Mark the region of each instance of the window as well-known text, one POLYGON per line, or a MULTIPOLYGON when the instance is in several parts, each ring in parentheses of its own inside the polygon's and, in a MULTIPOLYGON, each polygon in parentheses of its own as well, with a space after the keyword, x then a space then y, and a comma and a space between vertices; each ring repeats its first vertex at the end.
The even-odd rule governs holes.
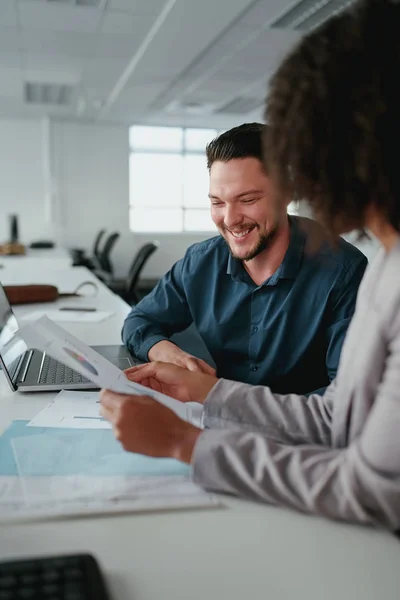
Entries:
POLYGON ((212 129, 186 129, 170 127, 156 127, 134 126, 129 130, 130 152, 129 170, 130 174, 130 229, 136 232, 177 232, 188 231, 207 232, 214 231, 215 227, 211 219, 208 192, 208 174, 205 155, 205 145, 219 133, 212 129))
MULTIPOLYGON (((135 232, 163 232, 167 233, 188 231, 193 232, 214 232, 215 228, 210 215, 210 205, 208 196, 209 178, 206 166, 205 145, 221 132, 213 129, 203 129, 168 127, 132 126, 129 131, 130 153, 129 165, 130 187, 130 229, 135 232)), ((292 202, 287 209, 290 214, 297 214, 298 209, 297 202, 292 202)))

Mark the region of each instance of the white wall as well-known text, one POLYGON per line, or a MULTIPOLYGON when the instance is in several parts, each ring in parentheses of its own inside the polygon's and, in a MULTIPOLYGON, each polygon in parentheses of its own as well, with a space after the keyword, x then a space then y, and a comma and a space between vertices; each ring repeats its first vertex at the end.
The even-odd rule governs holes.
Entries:
POLYGON ((66 122, 55 122, 52 127, 52 151, 54 159, 55 195, 60 207, 59 212, 64 244, 69 247, 77 247, 92 248, 94 238, 99 229, 105 228, 109 231, 120 231, 122 235, 128 233, 128 136, 126 128, 113 126, 89 125, 66 122))
POLYGON ((111 256, 118 277, 126 273, 137 249, 147 241, 157 239, 160 243, 160 247, 150 260, 144 272, 144 276, 157 277, 167 270, 182 256, 189 245, 209 236, 193 234, 149 235, 129 233, 129 212, 128 129, 124 127, 77 123, 64 121, 53 121, 50 125, 50 164, 54 182, 50 186, 46 173, 46 124, 39 120, 0 120, 0 242, 8 239, 8 215, 15 211, 19 216, 21 242, 28 243, 35 239, 52 238, 69 247, 82 247, 90 251, 96 234, 101 228, 122 233, 111 256), (50 195, 53 207, 47 209, 50 195))
POLYGON ((40 121, 0 121, 0 241, 7 241, 9 236, 8 215, 15 212, 19 215, 20 234, 28 241, 37 237, 44 237, 48 234, 51 227, 46 217, 46 211, 43 162, 43 145, 42 126, 40 121))

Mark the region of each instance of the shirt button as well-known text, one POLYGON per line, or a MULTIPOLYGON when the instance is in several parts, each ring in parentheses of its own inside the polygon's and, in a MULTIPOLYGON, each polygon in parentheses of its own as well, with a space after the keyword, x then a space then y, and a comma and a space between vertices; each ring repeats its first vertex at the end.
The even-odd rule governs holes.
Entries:
POLYGON ((257 326, 253 326, 252 328, 252 332, 255 333, 258 331, 258 327, 257 326))
POLYGON ((252 366, 251 370, 254 372, 258 371, 258 366, 254 365, 255 366, 252 366))

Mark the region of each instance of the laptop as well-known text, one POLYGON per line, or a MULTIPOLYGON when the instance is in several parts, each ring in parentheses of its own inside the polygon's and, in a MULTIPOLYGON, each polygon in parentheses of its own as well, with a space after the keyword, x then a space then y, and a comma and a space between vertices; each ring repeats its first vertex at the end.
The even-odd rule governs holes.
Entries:
MULTIPOLYGON (((0 283, 0 365, 12 390, 24 392, 97 389, 98 386, 74 370, 44 353, 35 349, 30 349, 18 338, 14 337, 19 328, 17 321, 3 288, 0 283)), ((104 345, 102 346, 92 346, 93 349, 122 370, 141 363, 132 357, 128 350, 122 345, 104 345)))

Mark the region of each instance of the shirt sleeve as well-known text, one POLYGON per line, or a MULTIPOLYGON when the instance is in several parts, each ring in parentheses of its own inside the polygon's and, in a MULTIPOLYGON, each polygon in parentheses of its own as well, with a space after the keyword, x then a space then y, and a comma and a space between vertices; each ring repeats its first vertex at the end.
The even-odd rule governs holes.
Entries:
POLYGON ((368 263, 366 257, 362 256, 360 260, 349 267, 335 290, 332 300, 332 306, 328 318, 326 334, 328 343, 326 358, 326 362, 327 372, 331 382, 336 377, 341 351, 346 334, 355 310, 357 296, 359 287, 368 263))
POLYGON ((173 334, 184 330, 192 323, 192 317, 184 288, 185 266, 185 257, 176 263, 170 271, 162 278, 153 291, 134 306, 125 321, 122 331, 122 339, 125 345, 141 360, 148 360, 148 351, 158 342, 169 338, 173 334))
MULTIPOLYGON (((347 448, 334 448, 317 444, 328 440, 325 425, 318 427, 317 420, 326 421, 326 394, 321 402, 311 397, 312 405, 302 405, 302 398, 289 396, 276 397, 266 388, 255 388, 253 395, 247 388, 243 389, 242 404, 254 401, 255 407, 249 406, 235 417, 240 390, 235 383, 226 382, 213 390, 206 402, 206 424, 214 426, 213 414, 222 419, 231 417, 223 430, 206 430, 199 437, 193 453, 192 465, 194 481, 207 489, 241 496, 250 499, 287 506, 306 512, 341 520, 380 524, 396 531, 400 526, 400 394, 400 334, 390 345, 384 376, 379 386, 373 407, 359 436, 347 448)), ((328 404, 341 400, 333 397, 328 404)), ((332 388, 334 396, 335 387, 329 386, 327 394, 332 388)))

